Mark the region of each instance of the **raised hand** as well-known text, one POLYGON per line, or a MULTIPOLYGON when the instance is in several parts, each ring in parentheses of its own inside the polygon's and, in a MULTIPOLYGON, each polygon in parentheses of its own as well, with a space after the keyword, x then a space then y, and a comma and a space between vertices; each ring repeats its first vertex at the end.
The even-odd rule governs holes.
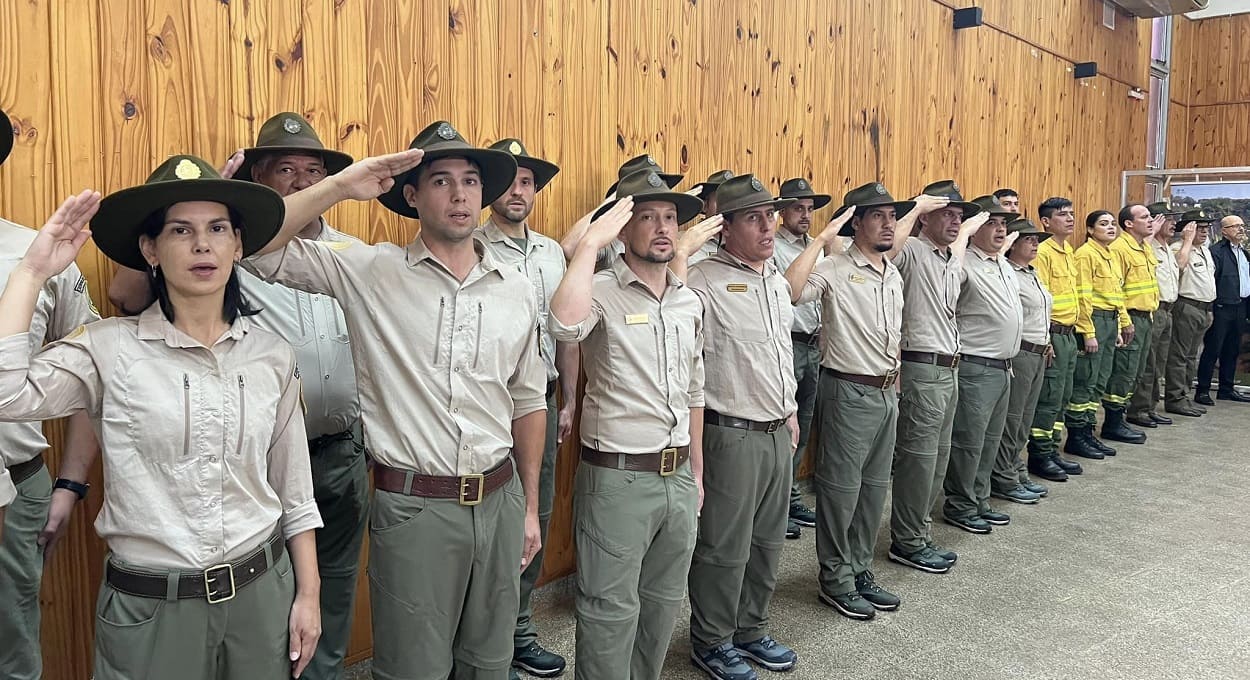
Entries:
MULTIPOLYGON (((232 179, 245 160, 244 149, 238 149, 230 156, 220 169, 220 174, 223 179, 232 179)), ((239 179, 250 181, 252 177, 244 177, 239 179)))
POLYGON ((1192 243, 1196 235, 1196 222, 1190 221, 1183 226, 1181 233, 1184 241, 1192 243))
POLYGON ((45 280, 58 274, 70 265, 91 235, 91 231, 87 227, 90 220, 97 212, 101 198, 98 192, 88 190, 66 199, 41 228, 22 259, 22 266, 39 278, 45 280))
POLYGON ((981 226, 985 225, 990 217, 990 212, 983 211, 964 221, 963 221, 960 228, 961 234, 972 234, 979 230, 981 226))
POLYGON ((851 205, 830 220, 817 238, 822 241, 822 243, 831 247, 830 254, 842 252, 843 248, 843 243, 839 235, 840 230, 853 218, 855 212, 856 206, 851 205))
POLYGON ((394 184, 394 177, 406 172, 417 166, 423 158, 424 151, 420 149, 411 149, 401 152, 366 158, 356 162, 329 178, 339 190, 341 197, 364 201, 373 199, 391 189, 394 184))
POLYGON ((687 258, 699 251, 706 242, 722 230, 724 220, 723 215, 717 214, 703 220, 680 234, 676 248, 678 256, 687 258))
POLYGON ((1006 237, 1003 244, 999 252, 1004 255, 1007 253, 1018 239, 1021 232, 1018 231, 1009 233, 1006 237))
POLYGON ((917 215, 930 213, 937 210, 944 208, 950 203, 950 199, 945 197, 922 194, 913 199, 915 205, 911 212, 915 212, 917 215))
POLYGON ((592 248, 596 252, 611 243, 619 234, 624 225, 631 219, 634 202, 632 197, 627 196, 619 201, 601 216, 590 223, 582 240, 583 244, 592 248))

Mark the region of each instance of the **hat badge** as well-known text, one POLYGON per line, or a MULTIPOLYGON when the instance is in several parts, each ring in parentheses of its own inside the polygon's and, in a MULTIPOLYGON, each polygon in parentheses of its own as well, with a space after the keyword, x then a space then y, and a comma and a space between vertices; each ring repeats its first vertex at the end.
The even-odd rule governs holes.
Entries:
POLYGON ((298 134, 302 129, 302 125, 296 120, 292 118, 286 118, 283 122, 283 129, 290 134, 298 134))
POLYGON ((806 189, 807 187, 805 180, 801 179, 799 179, 797 183, 797 187, 800 189, 806 189))
POLYGON ((953 182, 951 183, 952 191, 956 192, 960 192, 960 189, 957 183, 953 182))
POLYGON ((662 186, 663 182, 659 176, 655 172, 650 172, 647 178, 647 181, 650 186, 657 188, 662 186))
POLYGON ((875 192, 880 195, 885 195, 886 191, 883 185, 877 182, 874 186, 875 192))
POLYGON ((728 180, 734 178, 734 172, 727 170, 722 173, 722 180, 728 180))
POLYGON ((656 166, 658 165, 654 159, 648 154, 645 158, 645 163, 649 166, 656 166))
POLYGON ((758 191, 762 191, 763 187, 762 183, 756 178, 752 176, 750 183, 753 190, 758 191))
POLYGON ((515 155, 519 155, 523 153, 523 149, 517 141, 513 140, 509 146, 509 152, 515 155))
POLYGON ((183 180, 198 179, 202 177, 202 171, 200 167, 189 159, 184 158, 179 162, 175 168, 174 173, 177 178, 183 180))
POLYGON ((440 124, 436 130, 436 134, 440 137, 446 140, 451 140, 455 138, 456 132, 449 123, 444 122, 440 124))

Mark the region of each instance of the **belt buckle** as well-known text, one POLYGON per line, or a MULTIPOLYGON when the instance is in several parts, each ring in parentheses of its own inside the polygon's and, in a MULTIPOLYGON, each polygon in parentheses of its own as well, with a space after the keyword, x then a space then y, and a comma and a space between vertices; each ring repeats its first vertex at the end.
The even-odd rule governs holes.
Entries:
POLYGON ((484 494, 484 474, 480 474, 461 475, 458 484, 458 501, 461 506, 474 506, 478 505, 482 502, 484 494), (472 483, 475 479, 477 483, 475 488, 472 483))
POLYGON ((766 429, 766 433, 774 433, 778 430, 780 426, 782 421, 774 421, 769 423, 766 429))
POLYGON ((884 378, 883 383, 881 388, 883 391, 888 389, 893 386, 899 374, 898 368, 888 371, 884 378))
POLYGON ((209 604, 218 604, 234 599, 236 592, 235 579, 232 563, 223 563, 204 569, 203 576, 206 592, 206 599, 209 604), (214 589, 214 584, 228 576, 229 592, 223 596, 214 589))
POLYGON ((961 358, 959 354, 955 354, 952 358, 953 359, 950 368, 957 369, 960 362, 961 358))
POLYGON ((665 477, 673 475, 677 471, 678 452, 678 448, 665 448, 660 453, 661 457, 659 475, 665 477), (669 462, 671 459, 671 466, 669 462))

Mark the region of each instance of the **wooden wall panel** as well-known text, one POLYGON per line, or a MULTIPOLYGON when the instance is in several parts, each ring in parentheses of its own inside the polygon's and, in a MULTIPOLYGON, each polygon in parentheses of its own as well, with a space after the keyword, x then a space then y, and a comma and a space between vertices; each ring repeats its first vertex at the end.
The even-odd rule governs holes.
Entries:
POLYGON ((1171 126, 1169 130, 1169 165, 1176 167, 1210 167, 1241 166, 1250 163, 1247 154, 1250 148, 1247 138, 1250 133, 1250 49, 1242 38, 1250 28, 1250 14, 1241 14, 1193 21, 1179 19, 1173 47, 1173 73, 1181 74, 1181 88, 1173 84, 1171 124, 1185 127, 1181 133, 1171 126))
MULTIPOLYGON (((987 26, 955 33, 950 10, 972 0, 895 0, 769 3, 762 0, 520 0, 508 4, 492 0, 280 0, 268 1, 84 0, 74 12, 54 0, 0 0, 0 102, 18 134, 16 152, 0 172, 0 215, 36 226, 62 196, 87 185, 108 192, 138 183, 169 153, 194 152, 218 163, 251 141, 263 120, 282 110, 308 116, 326 143, 359 157, 403 148, 426 123, 446 117, 475 143, 520 136, 532 152, 558 162, 564 170, 539 200, 533 223, 555 238, 598 203, 621 161, 648 152, 671 171, 687 173, 686 187, 721 167, 754 173, 771 186, 796 175, 837 196, 866 181, 881 180, 897 195, 912 195, 928 182, 955 177, 970 197, 1007 185, 1019 190, 1029 211, 1046 195, 1068 195, 1082 213, 1118 203, 1119 171, 1144 164, 1145 103, 1127 98, 1129 85, 1144 86, 1149 26, 1121 15, 1115 32, 1101 28, 1098 0, 1057 0, 1045 3, 983 0, 987 26), (1072 78, 1068 59, 1098 61, 1103 76, 1079 83, 1072 78)), ((50 564, 44 594, 48 679, 86 678, 90 663, 91 605, 105 551, 89 529, 99 497, 78 510, 67 543, 50 564)), ((1219 84, 1174 88, 1173 118, 1192 120, 1190 142, 1241 148, 1250 119, 1189 105, 1212 92, 1240 96, 1239 73, 1250 68, 1230 54, 1226 66, 1193 64, 1196 84, 1209 71, 1219 84)), ((419 228, 370 202, 337 206, 328 217, 338 228, 370 241, 408 242, 419 228)), ((574 566, 571 530, 572 446, 563 446, 545 577, 569 574, 574 566)), ((114 267, 90 247, 78 261, 101 304, 114 267)), ((368 598, 363 578, 351 658, 369 653, 368 598)), ((1212 46, 1219 37, 1196 24, 1193 40, 1212 46)), ((61 430, 48 427, 58 449, 61 430)))

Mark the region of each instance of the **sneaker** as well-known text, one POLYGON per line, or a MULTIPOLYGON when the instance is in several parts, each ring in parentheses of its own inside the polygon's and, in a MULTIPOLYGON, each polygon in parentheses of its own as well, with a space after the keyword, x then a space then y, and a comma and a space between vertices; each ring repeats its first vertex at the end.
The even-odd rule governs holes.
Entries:
POLYGON ((798 540, 801 536, 801 528, 795 523, 793 519, 788 520, 785 536, 786 540, 798 540))
POLYGON ((950 571, 952 564, 940 556, 933 550, 927 546, 915 552, 910 552, 893 544, 889 547, 888 556, 889 560, 924 572, 938 574, 946 573, 950 571))
POLYGON ((742 658, 732 643, 726 643, 701 653, 693 648, 691 654, 692 663, 716 680, 758 680, 758 675, 742 658))
POLYGON ((1005 513, 998 512, 990 510, 980 514, 980 519, 992 525, 1003 526, 1010 524, 1010 516, 1005 513))
POLYGON ((937 545, 931 541, 926 541, 926 546, 935 552, 940 557, 953 565, 957 563, 958 557, 956 552, 943 548, 937 545))
POLYGON ((512 665, 525 671, 531 675, 544 678, 558 676, 563 673, 566 667, 566 662, 564 658, 543 648, 538 642, 534 641, 524 647, 515 648, 512 665))
POLYGON ((989 534, 993 530, 991 525, 980 517, 976 516, 965 518, 954 518, 947 515, 943 515, 943 519, 946 523, 974 534, 989 534))
POLYGON ((1048 496, 1048 488, 1045 486, 1031 480, 1027 478, 1020 480, 1020 485, 1024 487, 1027 490, 1038 495, 1039 497, 1044 498, 1048 496))
POLYGON ((876 609, 856 592, 851 592, 833 596, 825 594, 822 589, 819 594, 820 601, 833 608, 845 617, 857 620, 869 620, 874 618, 876 609))
POLYGON ((815 511, 801 503, 792 503, 789 508, 789 517, 790 521, 802 527, 815 527, 816 523, 816 515, 815 511))
POLYGON ((899 598, 880 587, 875 581, 872 571, 866 571, 856 576, 856 587, 860 596, 876 609, 883 611, 893 611, 898 609, 901 603, 899 598))
POLYGON ((796 652, 789 648, 778 643, 768 635, 753 642, 734 645, 740 655, 757 663, 768 671, 789 671, 796 666, 798 659, 796 652))
POLYGON ((1018 484, 1016 486, 1006 491, 1002 492, 995 490, 991 490, 991 496, 997 498, 1020 504, 1037 504, 1042 496, 1029 491, 1022 485, 1018 484))

